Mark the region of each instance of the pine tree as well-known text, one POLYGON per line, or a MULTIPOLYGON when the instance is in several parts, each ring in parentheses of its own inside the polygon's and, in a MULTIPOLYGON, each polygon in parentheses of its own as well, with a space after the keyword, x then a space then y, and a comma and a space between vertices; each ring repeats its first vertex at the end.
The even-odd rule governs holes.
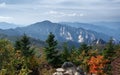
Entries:
POLYGON ((33 51, 30 47, 31 41, 30 43, 29 37, 25 34, 24 34, 21 39, 16 41, 15 44, 15 50, 21 50, 22 54, 26 57, 28 57, 32 55, 33 55, 33 51))
POLYGON ((76 65, 78 66, 80 64, 78 59, 79 57, 78 53, 78 49, 76 48, 74 47, 76 46, 72 46, 70 49, 70 54, 69 58, 70 62, 72 62, 76 65))
POLYGON ((21 41, 18 39, 15 43, 15 50, 21 50, 21 41))
POLYGON ((103 52, 104 57, 107 59, 111 61, 113 56, 114 56, 114 48, 113 39, 111 38, 107 44, 105 50, 103 52))
POLYGON ((87 63, 89 63, 86 61, 90 58, 89 54, 89 50, 90 52, 91 47, 84 43, 82 44, 81 45, 78 51, 79 53, 79 57, 81 64, 82 67, 84 71, 88 72, 89 71, 89 67, 87 63))
POLYGON ((84 43, 82 44, 81 45, 79 49, 79 53, 82 53, 80 52, 85 51, 87 53, 90 48, 91 47, 87 46, 88 45, 84 43))
POLYGON ((70 52, 69 52, 67 43, 64 43, 63 46, 62 57, 62 61, 65 62, 71 60, 69 59, 70 57, 70 52))
POLYGON ((60 62, 59 57, 60 57, 57 50, 56 49, 57 44, 57 40, 53 39, 55 38, 54 33, 53 35, 50 31, 50 35, 49 33, 48 37, 46 41, 47 45, 44 50, 46 57, 47 62, 51 65, 51 66, 56 67, 58 66, 60 62))
POLYGON ((113 61, 114 53, 115 55, 114 48, 113 39, 111 38, 107 44, 105 50, 103 51, 103 55, 105 59, 109 60, 109 61, 104 70, 105 70, 105 72, 109 75, 111 75, 111 67, 112 69, 111 62, 113 61))
MULTIPOLYGON (((22 72, 23 68, 25 70, 29 70, 30 69, 32 70, 35 68, 31 67, 35 65, 31 64, 32 63, 31 60, 31 58, 33 62, 34 61, 35 62, 33 58, 34 56, 34 51, 33 53, 34 49, 30 47, 31 45, 30 38, 25 34, 20 38, 22 39, 18 39, 15 43, 15 50, 17 54, 17 50, 19 52, 20 50, 20 59, 16 59, 15 63, 17 61, 18 61, 15 65, 16 69, 21 70, 22 72), (22 62, 22 63, 21 64, 21 62, 22 62)), ((35 71, 31 72, 33 73, 35 71)), ((21 74, 21 73, 20 72, 20 74, 21 74)))

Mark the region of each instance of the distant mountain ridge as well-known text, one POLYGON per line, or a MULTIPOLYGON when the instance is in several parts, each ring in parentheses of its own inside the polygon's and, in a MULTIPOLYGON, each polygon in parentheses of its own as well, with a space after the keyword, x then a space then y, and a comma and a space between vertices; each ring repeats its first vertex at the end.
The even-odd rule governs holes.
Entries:
POLYGON ((103 26, 109 28, 116 30, 116 29, 120 29, 120 22, 94 22, 96 23, 92 23, 99 26, 103 26))
POLYGON ((91 42, 97 39, 102 39, 106 41, 108 41, 110 37, 109 36, 102 33, 98 33, 94 31, 90 30, 88 30, 81 28, 77 28, 69 26, 66 26, 62 24, 57 23, 53 23, 49 21, 41 21, 43 22, 38 22, 30 25, 28 26, 22 27, 18 27, 14 29, 8 29, 2 30, 1 28, 0 33, 0 34, 4 34, 10 36, 20 36, 24 34, 25 33, 29 36, 33 38, 43 40, 43 41, 46 40, 47 37, 50 32, 52 32, 55 36, 58 41, 70 41, 80 43, 89 43, 87 44, 93 43, 91 42))
POLYGON ((9 29, 14 28, 12 29, 19 27, 20 27, 22 26, 10 23, 4 22, 0 22, 0 29, 9 29))

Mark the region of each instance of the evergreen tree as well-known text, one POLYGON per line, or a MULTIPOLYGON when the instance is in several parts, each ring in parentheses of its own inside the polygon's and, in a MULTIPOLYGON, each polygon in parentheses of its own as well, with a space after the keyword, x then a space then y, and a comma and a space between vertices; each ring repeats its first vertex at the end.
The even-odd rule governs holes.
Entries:
POLYGON ((16 41, 15 44, 15 50, 21 50, 22 54, 26 57, 28 57, 32 55, 33 55, 33 51, 30 47, 30 43, 31 45, 29 38, 26 34, 24 34, 21 39, 16 41))
POLYGON ((62 57, 62 61, 65 62, 71 60, 69 59, 70 57, 70 52, 69 52, 67 43, 64 43, 63 46, 62 57))
POLYGON ((75 48, 75 46, 72 46, 70 49, 70 58, 69 56, 70 59, 69 60, 74 63, 74 64, 78 66, 80 63, 78 59, 79 55, 78 54, 78 49, 75 48))
POLYGON ((88 52, 91 48, 92 47, 87 45, 87 44, 84 43, 80 45, 79 52, 77 53, 81 54, 84 50, 86 54, 86 56, 88 52))
MULTIPOLYGON (((31 70, 35 69, 33 67, 32 68, 33 64, 31 65, 32 61, 31 63, 31 58, 33 62, 34 61, 35 62, 33 58, 34 57, 34 53, 32 48, 30 47, 31 43, 29 37, 25 34, 20 38, 22 39, 17 40, 15 43, 15 49, 17 54, 17 51, 20 51, 21 53, 20 57, 21 55, 21 59, 15 59, 17 60, 14 62, 18 61, 20 61, 15 64, 16 65, 16 69, 22 70, 22 68, 26 70, 33 69, 31 70), (21 64, 21 60, 23 61, 21 64)), ((32 74, 34 72, 33 70, 32 74)))
POLYGON ((15 43, 15 50, 21 50, 21 41, 18 39, 15 43))
POLYGON ((104 58, 108 59, 109 61, 104 70, 105 70, 105 72, 109 75, 111 75, 111 70, 112 66, 111 68, 111 62, 113 61, 114 53, 115 55, 114 48, 113 39, 111 38, 107 44, 105 50, 104 49, 103 54, 104 58))
POLYGON ((115 57, 118 58, 120 57, 120 44, 118 44, 117 46, 116 44, 115 53, 115 57))
POLYGON ((79 50, 78 49, 80 63, 84 71, 88 72, 89 71, 89 67, 87 63, 89 62, 87 62, 90 57, 89 51, 90 51, 91 48, 92 50, 91 46, 86 45, 88 44, 83 43, 82 45, 81 43, 79 50))
POLYGON ((111 61, 113 56, 114 56, 114 48, 113 39, 111 38, 107 44, 105 50, 103 52, 104 57, 107 59, 111 61))
POLYGON ((59 55, 57 50, 56 49, 57 44, 57 40, 53 39, 55 38, 54 34, 52 34, 51 31, 46 41, 47 45, 44 50, 46 57, 47 62, 51 65, 51 66, 56 67, 59 65, 60 61, 60 58, 59 60, 60 56, 61 55, 59 55))

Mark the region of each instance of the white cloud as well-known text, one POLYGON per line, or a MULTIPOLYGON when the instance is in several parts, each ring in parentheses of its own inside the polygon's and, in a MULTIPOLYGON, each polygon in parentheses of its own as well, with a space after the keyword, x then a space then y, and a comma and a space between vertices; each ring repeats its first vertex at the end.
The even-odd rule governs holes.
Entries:
POLYGON ((48 0, 0 0, 0 21, 6 21, 18 23, 30 23, 42 20, 46 20, 47 19, 53 21, 58 21, 56 22, 63 21, 81 21, 85 22, 92 21, 104 21, 108 20, 113 21, 117 20, 117 22, 120 18, 120 0, 50 0, 52 1, 48 0), (15 18, 7 17, 10 16, 14 17, 15 18), (2 16, 3 15, 5 16, 2 16))
POLYGON ((4 2, 0 4, 0 8, 2 8, 6 7, 6 3, 4 2))
POLYGON ((83 13, 79 13, 73 12, 75 13, 71 12, 72 13, 68 12, 64 12, 54 11, 50 11, 45 14, 53 15, 61 17, 81 17, 85 15, 83 13))
POLYGON ((49 11, 48 14, 58 14, 58 12, 54 11, 49 11))
POLYGON ((11 20, 13 20, 13 17, 4 16, 0 16, 0 21, 2 22, 6 21, 4 22, 11 20))
POLYGON ((0 19, 11 19, 13 17, 1 16, 0 15, 0 19))

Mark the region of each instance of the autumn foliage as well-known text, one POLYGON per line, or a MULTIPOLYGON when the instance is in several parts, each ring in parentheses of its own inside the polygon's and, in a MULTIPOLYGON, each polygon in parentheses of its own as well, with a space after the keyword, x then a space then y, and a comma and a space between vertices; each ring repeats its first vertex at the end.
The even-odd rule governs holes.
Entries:
POLYGON ((104 57, 100 55, 96 55, 98 56, 92 56, 88 62, 89 68, 89 73, 99 75, 101 74, 104 75, 103 70, 105 66, 108 61, 104 59, 104 57))
MULTIPOLYGON (((70 62, 74 63, 76 67, 80 67, 83 72, 88 75, 120 75, 120 44, 116 44, 114 45, 111 40, 107 45, 104 45, 102 49, 105 48, 104 50, 101 50, 101 48, 97 48, 93 46, 87 46, 87 44, 84 44, 79 47, 81 48, 74 47, 73 45, 73 47, 66 45, 67 43, 63 45, 63 48, 58 46, 57 45, 57 40, 53 39, 56 37, 52 34, 50 34, 50 35, 46 41, 46 43, 45 47, 40 47, 32 44, 32 43, 29 38, 25 35, 19 39, 14 43, 6 39, 0 39, 0 75, 52 75, 56 70, 56 68, 60 67, 62 64, 63 63, 67 61, 70 62)), ((78 69, 77 71, 79 71, 78 69)))

